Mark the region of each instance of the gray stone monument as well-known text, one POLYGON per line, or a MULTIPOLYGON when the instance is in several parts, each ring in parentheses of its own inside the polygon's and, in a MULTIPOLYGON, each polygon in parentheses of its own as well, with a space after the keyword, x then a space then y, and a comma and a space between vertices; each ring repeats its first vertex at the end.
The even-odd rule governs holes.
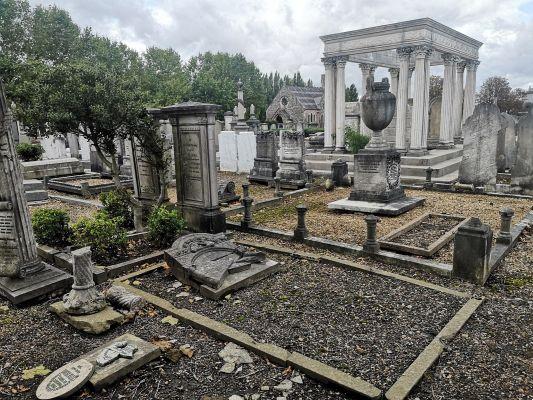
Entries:
POLYGON ((217 105, 194 102, 186 102, 162 108, 162 112, 169 118, 173 127, 176 176, 177 203, 187 223, 189 229, 199 232, 216 233, 226 231, 225 216, 221 211, 219 205, 216 163, 216 155, 214 126, 216 113, 221 107, 217 105))
POLYGON ((23 185, 23 177, 15 150, 15 145, 12 130, 12 115, 7 106, 3 85, 0 81, 0 294, 14 303, 20 303, 61 288, 67 287, 71 281, 71 276, 42 262, 37 253, 37 249, 23 185))
POLYGON ((498 133, 501 129, 500 112, 497 106, 493 104, 478 104, 475 108, 473 113, 465 122, 462 129, 464 136, 463 156, 459 170, 459 182, 463 184, 472 184, 476 186, 494 185, 496 182, 497 169, 496 164, 496 154, 498 133))
POLYGON ((505 153, 506 141, 507 121, 501 113, 500 121, 501 123, 501 127, 497 134, 496 159, 496 167, 498 173, 504 173, 506 170, 507 161, 506 163, 506 151, 505 153))
POLYGON ((516 144, 517 136, 516 127, 517 123, 514 117, 506 113, 501 113, 502 117, 506 123, 506 127, 504 136, 505 148, 504 152, 505 156, 505 169, 511 170, 514 166, 516 159, 516 150, 517 152, 516 144))
POLYGON ((389 92, 388 78, 384 78, 381 82, 373 82, 373 78, 369 77, 367 81, 367 92, 361 100, 363 120, 366 126, 372 130, 372 137, 366 147, 354 155, 354 182, 349 198, 333 202, 328 205, 328 209, 343 211, 390 215, 398 215, 411 209, 424 202, 424 198, 407 198, 400 184, 400 154, 395 150, 390 148, 383 138, 382 132, 390 123, 395 113, 396 101, 395 96, 389 92))
POLYGON ((236 108, 237 114, 237 122, 234 128, 236 132, 246 131, 250 130, 248 125, 245 119, 246 109, 244 101, 244 97, 243 84, 240 78, 237 84, 237 104, 236 108))
POLYGON ((529 195, 533 195, 533 103, 528 103, 528 112, 526 116, 520 119, 517 126, 518 139, 517 142, 517 152, 516 161, 511 173, 511 187, 512 191, 529 195))
POLYGON ((254 166, 252 169, 248 178, 250 182, 255 182, 264 184, 273 185, 273 180, 278 169, 278 152, 279 136, 276 130, 272 131, 261 131, 256 134, 256 148, 257 153, 254 159, 254 166))
POLYGON ((348 166, 347 162, 342 159, 338 159, 332 163, 331 168, 331 178, 335 186, 339 187, 344 186, 349 187, 351 182, 350 183, 350 178, 348 174, 348 166))
POLYGON ((307 180, 306 166, 304 159, 305 152, 304 133, 291 130, 281 130, 279 139, 280 141, 280 151, 279 168, 275 176, 280 178, 280 184, 282 188, 291 189, 299 189, 305 187, 307 180))

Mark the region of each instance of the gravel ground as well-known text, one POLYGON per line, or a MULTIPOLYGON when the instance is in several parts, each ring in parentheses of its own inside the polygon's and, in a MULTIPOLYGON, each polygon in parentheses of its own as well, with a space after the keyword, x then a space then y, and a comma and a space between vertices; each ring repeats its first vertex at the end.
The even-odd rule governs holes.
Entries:
MULTIPOLYGON (((350 192, 350 188, 338 188, 332 192, 320 191, 304 194, 298 198, 286 199, 281 205, 263 209, 253 213, 253 219, 257 224, 286 231, 292 231, 296 225, 297 220, 296 205, 303 203, 307 205, 309 210, 306 217, 306 225, 311 235, 323 237, 343 242, 362 245, 366 238, 366 224, 361 213, 337 213, 327 210, 327 204, 338 199, 347 198, 350 192)), ((503 207, 511 207, 515 212, 512 223, 516 225, 532 207, 532 200, 495 197, 491 196, 449 193, 414 190, 406 190, 406 195, 412 197, 424 197, 426 200, 424 205, 396 217, 381 216, 377 228, 378 237, 384 236, 428 212, 447 214, 460 215, 467 217, 477 217, 497 231, 500 223, 499 210, 503 207)), ((453 244, 449 244, 433 256, 440 261, 448 263, 452 262, 453 244)), ((242 216, 238 215, 229 219, 239 221, 242 216)))
POLYGON ((95 178, 91 178, 93 179, 74 180, 66 181, 65 183, 75 186, 81 186, 81 183, 88 183, 90 187, 91 186, 101 185, 106 184, 113 183, 113 179, 95 178))
POLYGON ((83 217, 90 217, 94 215, 98 209, 96 207, 77 205, 67 203, 57 200, 51 200, 48 203, 31 206, 30 204, 29 208, 32 215, 36 210, 43 209, 59 209, 63 210, 67 212, 70 218, 71 222, 75 222, 83 217))
POLYGON ((168 290, 176 280, 160 270, 140 279, 140 288, 165 298, 177 306, 191 309, 251 334, 256 340, 273 343, 292 351, 297 351, 356 376, 360 376, 378 387, 388 389, 463 304, 464 300, 420 287, 360 272, 279 255, 273 253, 270 257, 283 263, 282 272, 236 293, 231 298, 220 301, 202 300, 195 301, 196 293, 185 297, 181 290, 168 290))
MULTIPOLYGON (((21 309, 10 309, 0 315, 0 399, 33 399, 35 391, 42 377, 24 381, 21 376, 23 370, 42 365, 52 370, 126 332, 134 334, 145 340, 175 341, 174 349, 188 343, 194 350, 193 358, 182 357, 176 364, 163 357, 155 360, 102 392, 95 394, 86 389, 70 399, 181 399, 226 400, 232 395, 249 395, 261 393, 261 399, 276 399, 282 393, 272 388, 292 376, 290 372, 252 354, 253 364, 243 365, 242 371, 229 375, 219 372, 223 363, 218 353, 226 343, 215 340, 195 329, 178 324, 173 326, 160 322, 166 315, 154 310, 146 310, 132 321, 105 334, 96 337, 80 333, 48 312, 45 304, 21 309), (262 391, 261 386, 269 386, 269 391, 262 391)), ((293 384, 293 390, 287 399, 347 399, 346 395, 327 388, 304 376, 302 384, 293 384)), ((2 300, 0 306, 9 304, 2 300)))

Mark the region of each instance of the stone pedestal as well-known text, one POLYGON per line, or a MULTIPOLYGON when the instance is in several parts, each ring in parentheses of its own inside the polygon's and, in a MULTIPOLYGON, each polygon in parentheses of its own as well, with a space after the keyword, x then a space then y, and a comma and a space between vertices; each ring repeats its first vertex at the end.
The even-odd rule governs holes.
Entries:
POLYGON ((217 105, 194 102, 187 102, 162 108, 163 113, 167 115, 173 127, 175 159, 176 163, 176 181, 177 203, 188 226, 192 231, 215 233, 225 231, 225 217, 219 207, 217 186, 216 153, 214 132, 215 114, 221 107, 217 105))
POLYGON ((350 179, 348 175, 348 166, 347 162, 341 159, 338 159, 332 163, 331 168, 331 174, 332 180, 335 186, 339 187, 344 186, 350 186, 350 179))
POLYGON ((256 147, 257 155, 254 160, 254 165, 248 178, 250 182, 254 182, 272 185, 275 176, 278 169, 278 149, 279 137, 276 131, 262 131, 257 133, 256 138, 256 147))
POLYGON ((280 184, 282 188, 293 189, 299 189, 305 187, 307 180, 307 176, 305 162, 303 158, 305 153, 304 142, 304 132, 286 131, 281 131, 280 136, 281 148, 279 164, 279 169, 275 175, 280 178, 280 184))

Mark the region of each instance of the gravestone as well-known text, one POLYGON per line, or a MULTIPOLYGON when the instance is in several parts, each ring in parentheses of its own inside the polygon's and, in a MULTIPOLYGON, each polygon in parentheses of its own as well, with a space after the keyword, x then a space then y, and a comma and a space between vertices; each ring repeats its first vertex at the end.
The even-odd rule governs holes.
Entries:
POLYGON ((223 131, 218 135, 219 145, 220 169, 222 171, 237 172, 238 168, 238 159, 236 133, 233 131, 223 131))
POLYGON ((257 154, 254 160, 254 165, 250 172, 248 179, 250 182, 254 182, 272 185, 275 176, 278 169, 278 149, 279 137, 277 131, 263 131, 263 130, 255 135, 257 154))
POLYGON ((171 249, 165 251, 165 261, 170 267, 172 274, 183 283, 191 286, 198 290, 202 296, 212 299, 217 299, 233 291, 250 285, 278 270, 278 263, 267 259, 263 253, 247 249, 230 241, 223 233, 215 234, 191 234, 181 237, 172 245, 171 249))
POLYGON ((240 199, 240 196, 236 194, 235 189, 235 184, 232 180, 219 183, 218 191, 218 197, 220 203, 229 203, 237 201, 240 199))
POLYGON ((350 186, 350 179, 348 175, 348 166, 347 162, 342 159, 338 159, 332 163, 331 168, 331 172, 332 180, 335 186, 339 187, 344 186, 350 186))
POLYGON ((501 128, 497 134, 496 157, 496 167, 498 173, 504 173, 506 170, 506 162, 505 145, 506 147, 505 139, 505 135, 507 128, 507 120, 503 117, 502 113, 500 119, 501 124, 501 128))
POLYGON ((433 149, 437 147, 439 143, 440 135, 441 114, 442 106, 442 97, 431 99, 430 103, 429 118, 429 123, 428 136, 427 143, 428 149, 433 149))
POLYGON ((19 161, 16 154, 14 139, 12 132, 12 115, 7 106, 3 84, 0 81, 0 294, 17 304, 65 287, 71 283, 71 277, 67 274, 42 262, 37 253, 37 249, 29 211, 23 185, 23 178, 19 161))
POLYGON ((506 120, 505 137, 505 148, 504 152, 505 156, 505 168, 511 170, 515 164, 516 158, 517 146, 516 148, 517 132, 517 125, 516 121, 514 117, 506 113, 502 113, 502 117, 506 120))
POLYGON ((194 102, 186 102, 162 108, 162 112, 169 118, 173 127, 175 160, 176 160, 176 182, 177 204, 189 228, 194 231, 214 233, 225 231, 225 215, 221 212, 218 199, 218 190, 216 164, 216 153, 214 131, 215 114, 221 107, 217 105, 194 102))
POLYGON ((236 136, 237 142, 237 173, 247 173, 253 168, 254 164, 254 160, 256 156, 256 136, 254 132, 247 131, 243 132, 239 132, 236 136))
POLYGON ((95 366, 83 358, 67 364, 61 367, 46 377, 41 383, 37 389, 36 396, 39 400, 49 400, 59 398, 67 398, 75 393, 83 387, 89 380, 93 374, 95 366))
POLYGON ((526 116, 520 119, 517 126, 517 132, 518 136, 517 141, 517 152, 515 165, 511 171, 511 189, 515 192, 522 193, 528 195, 533 195, 533 104, 528 104, 528 112, 526 116))
POLYGON ((304 159, 305 152, 304 133, 291 130, 281 130, 279 138, 280 142, 280 149, 279 168, 276 173, 276 177, 280 178, 280 184, 282 188, 291 189, 299 189, 305 187, 307 180, 307 176, 306 167, 304 159))
POLYGON ((477 104, 473 113, 465 122, 462 129, 464 136, 463 156, 459 170, 459 182, 463 184, 472 184, 476 186, 492 185, 496 183, 497 168, 496 165, 496 154, 498 133, 501 128, 500 113, 498 107, 493 104, 477 104))

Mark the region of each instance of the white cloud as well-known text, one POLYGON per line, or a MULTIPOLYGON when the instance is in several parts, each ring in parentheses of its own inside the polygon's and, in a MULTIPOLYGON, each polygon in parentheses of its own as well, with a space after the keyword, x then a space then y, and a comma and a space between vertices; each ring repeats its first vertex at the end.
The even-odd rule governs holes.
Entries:
MULTIPOLYGON (((359 0, 271 0, 267 2, 262 0, 112 0, 31 0, 33 4, 56 4, 70 12, 74 20, 81 26, 92 26, 95 32, 113 37, 141 51, 148 46, 173 47, 185 58, 207 51, 241 52, 264 72, 277 71, 292 74, 299 69, 306 80, 309 76, 318 85, 323 68, 320 59, 323 50, 319 35, 424 17, 430 17, 485 43, 480 50, 479 85, 487 76, 498 75, 506 76, 514 87, 526 87, 533 84, 533 54, 530 50, 533 37, 533 9, 530 0, 441 0, 437 1, 419 0, 404 1, 388 0, 363 1, 359 0)), ((354 64, 347 66, 347 83, 355 82, 360 87, 360 69, 354 64)), ((386 69, 379 69, 376 77, 386 76, 386 69)))

